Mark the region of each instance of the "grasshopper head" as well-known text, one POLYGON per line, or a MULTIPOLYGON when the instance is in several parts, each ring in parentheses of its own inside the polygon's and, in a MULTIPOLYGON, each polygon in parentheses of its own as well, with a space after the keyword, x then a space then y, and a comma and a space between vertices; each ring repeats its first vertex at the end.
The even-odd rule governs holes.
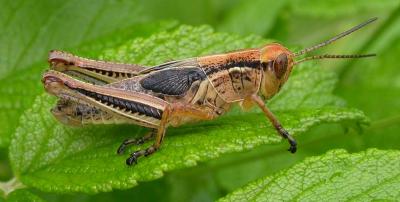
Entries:
POLYGON ((263 65, 263 77, 261 87, 261 93, 265 98, 269 98, 276 94, 287 80, 292 70, 294 62, 293 57, 293 53, 283 46, 274 42, 273 44, 269 44, 261 48, 261 62, 263 65))
POLYGON ((376 56, 376 54, 360 54, 344 55, 330 54, 316 55, 305 57, 298 59, 298 57, 302 57, 308 53, 330 44, 348 35, 377 20, 377 18, 372 18, 360 24, 329 39, 318 44, 304 49, 297 52, 293 53, 283 46, 276 43, 267 45, 260 49, 261 53, 261 62, 263 69, 263 77, 261 86, 260 90, 262 95, 267 99, 271 97, 276 94, 287 80, 294 66, 298 64, 306 61, 322 59, 335 59, 358 58, 362 58, 376 56))

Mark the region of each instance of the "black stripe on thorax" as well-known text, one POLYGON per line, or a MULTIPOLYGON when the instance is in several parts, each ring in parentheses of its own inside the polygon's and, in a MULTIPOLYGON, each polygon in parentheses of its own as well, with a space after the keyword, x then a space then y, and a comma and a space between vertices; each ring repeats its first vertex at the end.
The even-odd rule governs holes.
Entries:
POLYGON ((214 73, 225 70, 235 67, 244 67, 255 68, 259 68, 260 66, 260 60, 229 60, 226 64, 218 65, 210 65, 205 69, 205 73, 208 75, 214 74, 214 73))
POLYGON ((149 116, 161 120, 163 111, 148 105, 141 103, 119 98, 114 97, 97 93, 89 91, 82 89, 75 89, 79 92, 109 106, 113 105, 115 107, 119 107, 119 109, 123 109, 123 110, 132 112, 133 113, 140 113, 138 114, 149 116))

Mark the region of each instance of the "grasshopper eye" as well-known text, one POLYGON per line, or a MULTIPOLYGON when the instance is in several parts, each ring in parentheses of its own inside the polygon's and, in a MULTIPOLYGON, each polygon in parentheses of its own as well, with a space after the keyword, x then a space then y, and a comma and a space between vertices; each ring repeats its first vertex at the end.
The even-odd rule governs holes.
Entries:
POLYGON ((284 53, 283 53, 279 55, 278 56, 275 60, 274 59, 273 66, 275 74, 278 79, 281 79, 282 77, 285 73, 287 69, 288 63, 288 59, 286 54, 284 53))

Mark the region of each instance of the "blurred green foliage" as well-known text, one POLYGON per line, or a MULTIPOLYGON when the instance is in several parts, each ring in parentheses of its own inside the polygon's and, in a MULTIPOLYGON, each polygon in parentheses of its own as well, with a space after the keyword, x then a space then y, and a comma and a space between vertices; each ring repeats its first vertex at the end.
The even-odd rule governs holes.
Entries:
POLYGON ((172 0, 168 1, 158 0, 104 0, 70 1, 52 0, 35 1, 13 0, 0 0, 0 100, 0 181, 7 181, 13 177, 8 157, 8 147, 23 112, 32 106, 35 97, 43 92, 40 77, 46 66, 46 55, 49 49, 59 49, 66 50, 88 57, 96 57, 105 49, 116 47, 128 40, 137 37, 146 37, 163 30, 173 30, 180 24, 199 25, 207 24, 220 32, 234 33, 244 35, 257 35, 265 38, 274 39, 290 47, 296 46, 307 47, 330 37, 371 17, 379 17, 378 22, 316 53, 377 53, 379 57, 355 61, 321 61, 318 66, 340 75, 335 93, 344 99, 349 106, 363 110, 371 120, 371 124, 361 135, 351 132, 344 134, 342 126, 336 124, 320 125, 297 139, 301 146, 297 155, 288 155, 285 150, 288 145, 266 146, 258 147, 248 152, 229 154, 193 168, 173 171, 160 179, 142 184, 129 190, 121 190, 93 195, 81 194, 66 195, 42 192, 35 189, 24 189, 10 195, 9 201, 43 199, 53 201, 112 201, 133 199, 144 201, 209 201, 217 199, 254 180, 289 167, 301 161, 306 157, 321 155, 332 149, 343 148, 350 152, 362 151, 372 147, 383 149, 400 149, 400 101, 400 76, 397 61, 400 50, 400 2, 396 0, 373 1, 357 0, 346 1, 342 0, 319 1, 313 0, 274 1, 264 0, 249 1, 243 0, 172 0))

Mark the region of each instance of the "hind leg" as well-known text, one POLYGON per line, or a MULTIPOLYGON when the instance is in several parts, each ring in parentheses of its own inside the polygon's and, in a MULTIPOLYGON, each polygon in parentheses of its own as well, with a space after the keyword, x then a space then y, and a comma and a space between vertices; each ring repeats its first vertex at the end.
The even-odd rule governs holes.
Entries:
POLYGON ((170 110, 171 111, 169 107, 165 107, 167 108, 164 110, 162 118, 159 127, 156 129, 157 131, 154 144, 149 147, 145 149, 134 151, 136 152, 131 153, 130 157, 126 160, 126 164, 128 165, 132 165, 133 163, 137 164, 137 159, 142 156, 147 156, 152 154, 159 149, 164 138, 170 114, 170 110))
POLYGON ((142 156, 147 156, 152 154, 159 149, 162 143, 165 136, 166 128, 171 118, 176 117, 184 117, 186 116, 196 118, 202 120, 209 120, 215 118, 215 116, 209 112, 205 112, 195 107, 180 104, 176 103, 177 104, 168 105, 163 112, 163 115, 159 126, 156 130, 157 132, 155 137, 155 141, 153 145, 145 149, 134 151, 131 155, 126 161, 126 165, 132 165, 133 163, 137 163, 137 159, 142 156))
POLYGON ((50 51, 48 60, 52 69, 56 71, 62 72, 67 74, 71 76, 77 77, 88 82, 98 85, 102 85, 118 81, 138 75, 140 71, 142 71, 147 68, 141 65, 133 64, 127 64, 105 61, 96 60, 79 57, 69 53, 61 51, 54 50, 50 51))

